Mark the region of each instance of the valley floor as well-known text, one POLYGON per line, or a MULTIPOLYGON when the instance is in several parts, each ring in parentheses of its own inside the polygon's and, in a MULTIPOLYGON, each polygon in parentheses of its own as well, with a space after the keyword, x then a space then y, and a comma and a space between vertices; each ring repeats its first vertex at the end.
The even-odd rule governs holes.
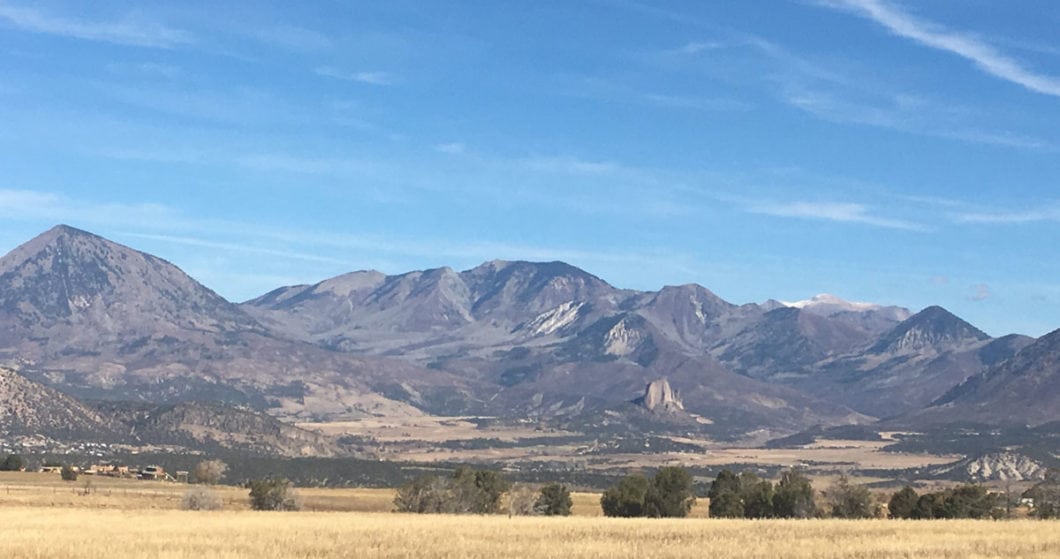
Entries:
POLYGON ((63 482, 54 474, 0 472, 0 557, 67 559, 108 559, 116 557, 261 559, 294 557, 423 558, 596 558, 635 557, 639 559, 723 557, 738 559, 795 558, 847 558, 880 559, 923 557, 948 559, 1009 557, 1040 559, 1060 557, 1060 523, 1053 521, 770 520, 766 521, 703 519, 705 501, 693 509, 693 518, 672 520, 600 518, 599 494, 575 493, 572 518, 391 514, 392 489, 300 489, 305 512, 249 512, 245 488, 222 486, 214 488, 223 499, 225 510, 214 512, 180 511, 180 498, 189 485, 83 476, 76 482, 63 482))

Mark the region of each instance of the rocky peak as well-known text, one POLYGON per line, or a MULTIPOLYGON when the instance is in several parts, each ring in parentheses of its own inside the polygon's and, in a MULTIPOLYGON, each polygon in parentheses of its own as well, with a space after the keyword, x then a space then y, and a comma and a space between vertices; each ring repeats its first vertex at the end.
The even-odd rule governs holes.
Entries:
POLYGON ((902 322, 889 332, 883 335, 870 351, 875 354, 916 352, 926 349, 939 350, 962 346, 990 339, 985 333, 939 306, 931 306, 902 322))
POLYGON ((566 303, 576 304, 585 302, 614 289, 602 280, 578 268, 562 262, 491 261, 460 274, 468 286, 473 302, 473 311, 476 316, 494 319, 502 316, 519 321, 531 320, 538 315, 566 303))
POLYGON ((0 313, 28 327, 36 328, 60 321, 94 327, 106 332, 131 330, 156 331, 158 325, 214 331, 235 328, 255 328, 257 324, 240 310, 166 261, 68 226, 60 225, 27 242, 0 259, 0 313))
POLYGON ((649 382, 646 386, 643 396, 634 401, 634 403, 642 406, 651 412, 660 413, 671 413, 683 411, 684 407, 677 394, 672 388, 667 379, 663 378, 649 382))

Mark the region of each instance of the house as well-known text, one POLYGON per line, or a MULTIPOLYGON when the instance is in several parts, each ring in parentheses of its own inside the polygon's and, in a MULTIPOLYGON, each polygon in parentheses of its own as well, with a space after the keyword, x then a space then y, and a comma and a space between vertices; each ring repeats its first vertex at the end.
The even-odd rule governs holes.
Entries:
POLYGON ((140 478, 147 480, 163 480, 167 478, 167 475, 163 467, 155 465, 151 465, 142 469, 140 473, 140 478))
POLYGON ((98 475, 114 477, 125 477, 130 475, 129 467, 127 466, 108 464, 93 464, 83 473, 91 475, 98 475))

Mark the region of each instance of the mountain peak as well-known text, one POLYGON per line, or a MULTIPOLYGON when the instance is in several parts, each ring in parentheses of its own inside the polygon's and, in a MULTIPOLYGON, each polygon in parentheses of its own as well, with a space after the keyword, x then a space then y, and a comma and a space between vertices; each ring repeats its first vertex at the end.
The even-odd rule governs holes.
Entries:
POLYGON ((221 323, 249 325, 250 321, 244 314, 212 291, 199 284, 169 262, 67 225, 58 225, 18 247, 0 259, 0 313, 30 328, 55 320, 72 320, 84 327, 92 327, 104 332, 132 330, 153 323, 158 326, 169 318, 173 326, 210 330, 222 329, 221 323))
POLYGON ((41 234, 43 236, 53 234, 57 235, 60 234, 68 235, 85 236, 98 238, 102 238, 95 234, 66 224, 58 224, 41 234))
POLYGON ((927 348, 939 348, 943 346, 961 346, 989 339, 990 336, 940 306, 930 306, 900 323, 883 337, 869 350, 874 353, 901 353, 909 351, 917 351, 927 348))

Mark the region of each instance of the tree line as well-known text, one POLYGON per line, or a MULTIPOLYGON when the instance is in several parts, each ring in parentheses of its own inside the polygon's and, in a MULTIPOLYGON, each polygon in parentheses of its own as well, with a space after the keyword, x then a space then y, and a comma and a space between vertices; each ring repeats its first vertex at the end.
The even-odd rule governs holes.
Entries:
POLYGON ((465 514, 495 514, 503 512, 502 499, 505 493, 509 493, 508 514, 558 516, 566 516, 570 514, 572 503, 569 489, 564 485, 556 483, 547 484, 535 493, 524 488, 512 491, 512 485, 498 473, 490 470, 475 470, 468 467, 458 467, 451 476, 443 477, 427 473, 400 487, 394 499, 395 510, 399 512, 465 514))
MULTIPOLYGON (((865 486, 854 483, 843 473, 825 490, 818 492, 804 473, 794 468, 784 471, 776 484, 751 472, 736 473, 726 468, 717 474, 707 493, 711 518, 864 518, 883 517, 910 519, 1003 518, 1009 516, 1014 500, 1008 495, 992 492, 980 484, 965 484, 922 494, 907 485, 883 501, 865 486)), ((464 514, 493 514, 532 515, 565 516, 572 512, 571 490, 562 483, 550 483, 535 489, 527 485, 513 485, 498 472, 461 466, 448 476, 424 474, 399 487, 393 502, 397 512, 464 514)), ((599 501, 605 517, 687 517, 697 499, 692 475, 682 467, 663 467, 650 477, 639 473, 629 474, 604 491, 599 501)), ((244 481, 253 510, 298 510, 302 507, 293 483, 283 476, 270 476, 244 481)), ((200 461, 192 470, 189 481, 198 485, 184 495, 183 508, 193 510, 218 510, 222 505, 220 497, 208 487, 220 483, 229 468, 225 462, 216 459, 200 461)), ((1032 514, 1043 519, 1060 517, 1060 470, 1052 469, 1043 480, 1021 495, 1033 503, 1032 514)), ((25 470, 27 460, 13 453, 0 462, 0 471, 25 470)), ((77 481, 77 471, 67 465, 61 470, 63 480, 77 481)))

